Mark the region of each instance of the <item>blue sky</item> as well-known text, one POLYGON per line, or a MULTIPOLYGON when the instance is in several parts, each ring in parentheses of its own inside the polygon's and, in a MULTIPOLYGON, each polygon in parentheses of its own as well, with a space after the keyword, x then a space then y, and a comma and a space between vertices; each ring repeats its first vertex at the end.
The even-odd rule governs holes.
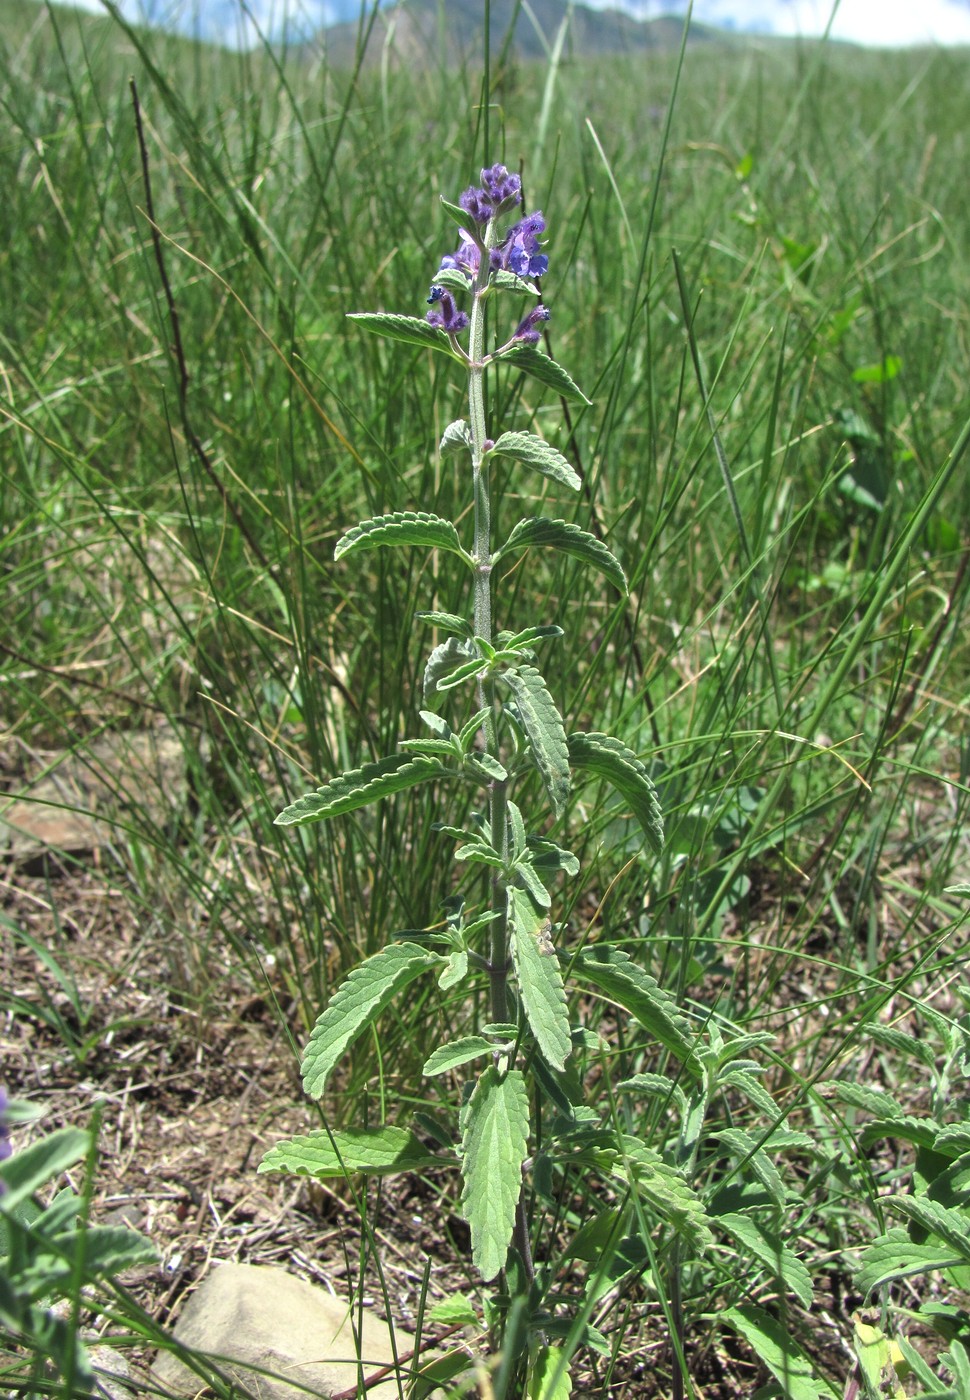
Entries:
MULTIPOLYGON (((693 16, 698 21, 753 33, 811 36, 823 33, 835 9, 831 32, 835 37, 873 45, 970 44, 970 0, 838 0, 743 0, 695 0, 693 16)), ((244 47, 258 41, 258 30, 276 36, 288 16, 300 30, 313 30, 328 23, 359 16, 361 0, 229 0, 118 0, 119 7, 133 19, 148 18, 244 47)), ((687 0, 584 0, 593 8, 618 8, 644 20, 665 13, 685 13, 687 0)), ((74 0, 88 10, 102 10, 100 0, 74 0)))

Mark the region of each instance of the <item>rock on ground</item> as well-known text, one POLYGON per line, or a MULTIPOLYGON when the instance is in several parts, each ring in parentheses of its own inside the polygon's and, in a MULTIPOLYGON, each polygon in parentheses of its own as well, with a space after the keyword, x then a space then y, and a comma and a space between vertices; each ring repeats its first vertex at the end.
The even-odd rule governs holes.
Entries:
MULTIPOLYGON (((356 1387, 358 1379, 357 1352, 348 1304, 276 1267, 226 1263, 215 1268, 190 1297, 174 1328, 174 1337, 186 1347, 223 1359, 219 1367, 261 1400, 307 1400, 307 1389, 325 1398, 356 1387), (264 1376, 251 1368, 273 1372, 275 1377, 264 1376)), ((395 1363, 388 1324, 364 1312, 360 1345, 365 1377, 395 1363)), ((160 1353, 153 1368, 153 1379, 181 1395, 197 1395, 201 1387, 200 1377, 169 1353, 160 1353)), ((400 1389, 394 1375, 367 1389, 368 1400, 398 1400, 400 1389)), ((398 1358, 411 1352, 414 1339, 395 1327, 394 1336, 398 1358)))

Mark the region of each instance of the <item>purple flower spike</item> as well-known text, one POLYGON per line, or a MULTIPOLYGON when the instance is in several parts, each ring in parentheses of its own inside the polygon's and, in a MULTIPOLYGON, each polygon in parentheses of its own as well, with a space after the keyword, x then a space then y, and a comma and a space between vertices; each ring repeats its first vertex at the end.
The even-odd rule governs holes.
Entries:
POLYGON ((509 172, 504 165, 497 164, 482 170, 481 175, 484 192, 492 202, 496 213, 504 211, 521 201, 521 181, 519 176, 509 172))
POLYGON ((531 345, 537 344, 541 337, 541 332, 537 329, 538 325, 550 319, 550 312, 544 305, 539 304, 528 313, 519 324, 513 339, 531 345))
POLYGON ((477 225, 486 224, 493 215, 494 211, 493 206, 483 189, 471 187, 463 192, 459 200, 460 207, 468 214, 477 225))
POLYGON ((444 288, 436 286, 431 289, 432 293, 428 300, 436 303, 427 314, 428 323, 445 331, 450 334, 455 334, 466 328, 470 320, 466 313, 459 311, 451 294, 444 288))

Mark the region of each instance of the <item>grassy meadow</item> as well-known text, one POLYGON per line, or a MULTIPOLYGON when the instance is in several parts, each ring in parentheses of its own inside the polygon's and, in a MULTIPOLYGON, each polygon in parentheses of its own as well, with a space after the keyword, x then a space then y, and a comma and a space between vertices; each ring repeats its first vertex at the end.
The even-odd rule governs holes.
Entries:
MULTIPOLYGON (((864 1328, 895 1340, 901 1394, 955 1394, 943 1350, 969 1340, 970 992, 965 969, 970 856, 970 485, 970 138, 965 51, 882 52, 752 41, 638 58, 525 64, 493 51, 488 74, 436 52, 406 71, 385 59, 334 72, 321 51, 225 53, 63 9, 0 0, 0 570, 0 710, 3 789, 22 799, 65 749, 99 787, 99 850, 5 869, 0 1028, 8 1092, 31 1098, 25 1047, 96 1086, 111 1057, 112 1005, 86 999, 93 947, 103 973, 142 959, 185 1012, 166 1032, 194 1045, 263 997, 292 1092, 260 1110, 263 1146, 300 1098, 294 1065, 330 989, 396 931, 435 925, 454 879, 439 793, 428 787, 334 822, 296 831, 272 825, 285 802, 415 735, 430 633, 413 612, 467 609, 466 588, 441 558, 400 550, 333 562, 334 543, 358 518, 413 508, 468 522, 468 474, 436 448, 445 425, 464 411, 462 378, 426 352, 363 335, 345 316, 358 310, 424 314, 429 281, 456 237, 443 210, 493 160, 521 170, 527 202, 547 217, 551 350, 593 402, 570 410, 518 374, 494 372, 487 388, 493 421, 546 436, 584 477, 576 500, 509 464, 498 470, 499 523, 544 510, 602 535, 627 570, 629 597, 552 552, 521 556, 500 582, 498 626, 559 622, 572 640, 544 662, 569 729, 608 729, 648 763, 666 815, 664 856, 647 853, 627 809, 594 783, 578 788, 562 828, 583 865, 558 911, 575 943, 618 943, 677 1000, 699 1030, 750 1037, 738 1075, 706 1105, 693 1188, 715 1214, 767 1201, 776 1259, 723 1238, 687 1255, 663 1212, 639 1211, 621 1287, 589 1293, 581 1258, 561 1286, 608 1343, 582 1360, 589 1395, 789 1395, 896 1394, 862 1356, 864 1328), (146 732, 165 735, 179 775, 142 804, 125 789, 126 763, 146 732), (79 878, 111 926, 86 949, 58 913, 79 878), (920 1249, 882 1281, 868 1253, 876 1239, 920 1249), (798 1348, 771 1365, 766 1317, 798 1348)), ((442 1110, 435 1085, 419 1073, 430 1048, 473 1023, 468 996, 430 986, 383 1016, 378 1041, 361 1043, 322 1110, 332 1124, 442 1110)), ((573 1011, 602 1037, 588 1064, 587 1099, 607 1121, 669 1155, 683 1129, 669 1101, 612 1087, 663 1067, 657 1045, 631 1020, 578 1001, 573 1011)), ((590 1218, 598 1208, 578 1170, 561 1187, 563 1224, 590 1218)), ((442 1221, 454 1211, 454 1182, 435 1181, 442 1221)), ((64 1110, 48 1087, 40 1096, 53 1123, 64 1110)), ((75 789, 38 805, 85 806, 75 789)))

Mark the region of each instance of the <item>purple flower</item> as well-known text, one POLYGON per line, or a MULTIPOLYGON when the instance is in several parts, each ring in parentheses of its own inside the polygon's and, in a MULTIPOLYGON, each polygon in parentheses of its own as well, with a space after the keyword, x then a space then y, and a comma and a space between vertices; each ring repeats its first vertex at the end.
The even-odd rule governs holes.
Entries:
POLYGON ((485 224, 493 217, 494 207, 483 189, 471 187, 463 192, 459 200, 459 205, 472 219, 477 224, 485 224))
POLYGON ((550 312, 544 305, 538 304, 521 321, 512 339, 532 345, 537 344, 541 337, 541 332, 536 328, 539 324, 550 320, 550 312))
POLYGON ((426 315, 428 323, 445 331, 450 334, 454 334, 466 328, 470 320, 465 313, 457 309, 453 296, 444 287, 433 285, 427 300, 433 305, 426 315))
POLYGON ((504 165, 496 164, 481 171, 481 176, 484 192, 491 201, 495 213, 501 212, 521 201, 521 181, 519 176, 509 172, 504 165))
POLYGON ((480 249, 466 229, 459 229, 463 241, 458 250, 453 254, 446 255, 441 259, 440 270, 459 270, 473 277, 477 275, 480 263, 480 249))
POLYGON ((546 224, 539 211, 523 219, 510 228, 501 246, 504 266, 520 277, 541 277, 548 269, 548 257, 540 252, 539 234, 545 231, 546 224))

